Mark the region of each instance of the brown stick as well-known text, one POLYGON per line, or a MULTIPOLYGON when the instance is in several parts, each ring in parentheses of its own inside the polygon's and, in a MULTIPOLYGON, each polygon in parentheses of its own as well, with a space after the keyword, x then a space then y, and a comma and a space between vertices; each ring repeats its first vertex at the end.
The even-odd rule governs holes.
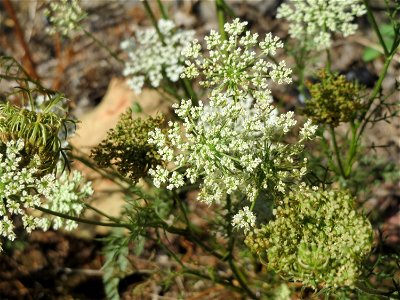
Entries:
POLYGON ((7 12, 14 22, 15 26, 14 27, 14 31, 18 40, 23 48, 24 50, 23 62, 24 66, 28 73, 33 79, 38 80, 40 79, 36 71, 36 69, 34 61, 33 61, 31 53, 29 49, 19 22, 14 8, 10 0, 3 0, 3 4, 7 12))

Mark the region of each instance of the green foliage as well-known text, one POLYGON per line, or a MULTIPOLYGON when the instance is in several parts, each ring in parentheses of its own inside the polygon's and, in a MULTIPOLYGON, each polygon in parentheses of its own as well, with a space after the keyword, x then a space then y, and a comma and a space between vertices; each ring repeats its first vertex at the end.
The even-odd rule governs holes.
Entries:
POLYGON ((105 262, 102 268, 103 272, 103 281, 105 288, 105 292, 108 300, 119 300, 120 298, 118 290, 118 286, 121 278, 125 275, 127 270, 129 266, 129 262, 128 258, 129 250, 128 246, 132 239, 132 236, 127 236, 120 230, 115 230, 111 235, 103 240, 106 244, 103 250, 105 258, 105 262))
POLYGON ((75 121, 67 116, 64 106, 66 100, 62 94, 47 89, 43 87, 37 82, 31 79, 24 69, 12 58, 3 55, 0 59, 0 82, 2 79, 14 81, 18 81, 19 86, 6 93, 5 98, 0 104, 0 141, 4 144, 11 140, 15 141, 22 139, 25 145, 24 152, 27 165, 30 159, 36 155, 40 158, 41 164, 40 171, 47 173, 51 172, 55 167, 60 158, 64 158, 65 163, 68 163, 66 152, 67 149, 65 144, 69 134, 75 129, 75 121), (14 101, 19 104, 12 104, 14 101))
POLYGON ((60 157, 60 154, 64 151, 60 137, 62 130, 67 131, 67 123, 73 123, 73 121, 59 116, 54 113, 49 111, 37 112, 33 111, 6 103, 7 104, 0 104, 0 139, 4 144, 11 140, 15 140, 23 139, 25 143, 26 158, 28 159, 37 154, 42 162, 41 170, 45 172, 49 172, 53 170, 60 157))
MULTIPOLYGON (((391 24, 382 24, 379 28, 380 31, 384 42, 387 48, 391 49, 394 43, 395 34, 395 30, 391 24)), ((362 58, 365 62, 369 62, 379 57, 384 54, 382 52, 370 47, 366 47, 363 52, 362 58)))
POLYGON ((338 126, 342 122, 348 122, 355 119, 359 110, 364 106, 362 100, 364 88, 355 82, 350 82, 342 75, 330 74, 323 70, 318 73, 320 82, 308 85, 312 98, 306 101, 306 107, 304 111, 306 115, 310 117, 315 123, 324 124, 328 124, 334 127, 338 126))
POLYGON ((162 164, 162 161, 157 153, 155 146, 148 143, 148 133, 161 126, 163 120, 162 116, 153 117, 149 117, 145 119, 135 118, 132 109, 128 109, 121 117, 115 129, 108 130, 106 139, 101 142, 98 146, 93 149, 91 155, 100 167, 105 168, 115 166, 122 175, 130 178, 135 182, 147 175, 148 170, 158 165, 162 164))

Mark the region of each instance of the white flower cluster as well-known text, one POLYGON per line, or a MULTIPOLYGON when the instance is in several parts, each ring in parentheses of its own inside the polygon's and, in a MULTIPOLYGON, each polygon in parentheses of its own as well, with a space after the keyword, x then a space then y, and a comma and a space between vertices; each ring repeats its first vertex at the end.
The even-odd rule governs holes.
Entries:
MULTIPOLYGON (((178 188, 184 185, 186 179, 193 183, 202 178, 201 190, 198 198, 209 204, 222 202, 228 194, 243 194, 249 201, 254 201, 261 190, 267 190, 271 192, 284 193, 289 183, 300 179, 306 171, 304 159, 299 161, 298 157, 303 148, 303 143, 314 134, 316 127, 307 122, 301 131, 299 142, 287 145, 283 140, 296 123, 291 112, 279 115, 276 110, 270 103, 271 93, 264 84, 250 95, 248 89, 243 87, 243 78, 238 74, 228 73, 225 79, 226 89, 219 86, 211 92, 207 106, 200 101, 198 106, 194 106, 191 100, 182 100, 181 104, 174 106, 176 114, 183 120, 183 124, 176 122, 170 122, 168 131, 164 134, 160 129, 150 132, 149 143, 155 144, 163 161, 172 162, 172 169, 158 166, 148 172, 153 176, 155 185, 166 184, 168 189, 178 188)), ((257 59, 250 65, 242 65, 243 69, 236 69, 237 64, 242 60, 233 44, 225 49, 225 54, 229 59, 213 64, 202 70, 208 80, 214 85, 218 84, 216 77, 219 69, 223 72, 225 64, 246 76, 265 78, 265 72, 260 69, 254 69, 253 65, 258 65, 257 59), (247 67, 252 69, 252 75, 248 75, 247 67)), ((245 23, 235 22, 226 26, 226 31, 231 34, 242 33, 245 23)), ((215 31, 206 40, 210 40, 216 37, 215 31)), ((219 44, 228 45, 218 37, 219 44)))
POLYGON ((129 59, 126 63, 123 75, 129 77, 128 84, 136 93, 140 93, 146 80, 149 80, 152 87, 158 87, 163 77, 164 71, 166 77, 173 82, 178 81, 180 76, 184 69, 184 65, 181 53, 189 41, 193 39, 194 35, 194 31, 184 30, 177 29, 173 21, 169 20, 161 19, 158 22, 158 27, 163 38, 161 38, 155 28, 151 28, 137 31, 135 40, 126 40, 121 43, 121 48, 128 53, 129 59))
MULTIPOLYGON (((90 182, 85 182, 81 173, 75 170, 70 174, 64 172, 55 180, 53 182, 51 191, 47 194, 43 191, 43 194, 48 200, 41 206, 54 211, 72 216, 79 216, 83 211, 85 207, 83 201, 94 193, 90 182)), ((52 223, 52 227, 56 230, 63 227, 67 230, 74 230, 78 225, 75 221, 64 219, 59 217, 49 216, 47 220, 52 223)))
POLYGON ((53 34, 58 32, 65 36, 70 36, 76 32, 80 29, 80 23, 85 19, 87 15, 82 9, 79 4, 78 0, 59 0, 50 2, 49 7, 44 13, 48 16, 52 26, 47 29, 48 33, 53 34))
POLYGON ((232 225, 237 228, 243 229, 245 234, 255 228, 256 222, 256 218, 252 211, 249 210, 249 207, 246 206, 241 210, 234 216, 232 221, 232 225))
POLYGON ((203 75, 206 79, 199 84, 205 87, 215 87, 218 91, 227 90, 233 92, 238 89, 245 91, 249 91, 256 90, 256 96, 265 95, 264 90, 268 87, 267 83, 269 79, 279 84, 292 82, 290 76, 291 72, 283 60, 278 64, 264 60, 261 56, 271 55, 275 55, 278 48, 282 48, 283 44, 278 37, 273 37, 270 33, 266 35, 264 41, 258 42, 258 33, 244 32, 247 22, 241 22, 237 18, 231 23, 225 24, 225 31, 230 35, 228 40, 222 41, 221 35, 213 29, 205 39, 208 52, 208 56, 204 56, 200 53, 201 47, 196 39, 184 49, 183 54, 188 58, 192 58, 194 61, 186 60, 187 67, 181 77, 185 78, 194 78, 203 75), (253 48, 258 45, 261 50, 261 54, 256 54, 253 48))
POLYGON ((293 0, 283 4, 279 7, 277 17, 280 18, 285 18, 290 22, 289 29, 289 34, 294 38, 298 39, 309 50, 315 49, 322 50, 329 48, 331 44, 332 35, 337 32, 342 34, 346 37, 354 33, 357 29, 357 25, 352 23, 355 17, 359 17, 367 12, 361 0, 293 0))
MULTIPOLYGON (((53 219, 48 216, 44 216, 34 207, 42 207, 51 209, 57 212, 75 216, 81 213, 83 206, 82 200, 93 193, 89 183, 81 184, 81 174, 75 171, 70 182, 65 173, 58 178, 53 174, 49 174, 42 176, 37 176, 40 165, 40 161, 38 157, 34 157, 26 164, 26 158, 23 154, 24 144, 23 140, 14 141, 12 140, 4 144, 0 143, 0 199, 2 199, 0 206, 0 234, 10 240, 14 240, 16 236, 14 232, 13 216, 20 216, 22 220, 24 228, 28 233, 37 228, 41 228, 47 230, 53 219)), ((53 226, 57 229, 62 225, 62 221, 55 217, 53 226)), ((66 221, 66 229, 73 229, 75 225, 72 221, 66 221)))

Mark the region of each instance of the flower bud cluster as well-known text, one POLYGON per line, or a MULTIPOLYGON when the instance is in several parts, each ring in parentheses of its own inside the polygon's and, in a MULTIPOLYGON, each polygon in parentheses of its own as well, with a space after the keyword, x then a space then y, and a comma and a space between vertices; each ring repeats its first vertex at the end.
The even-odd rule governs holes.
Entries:
POLYGON ((349 82, 344 75, 331 74, 327 74, 326 71, 320 71, 319 76, 320 82, 312 84, 308 84, 311 96, 306 102, 305 114, 312 119, 315 123, 326 124, 336 127, 342 122, 348 122, 354 120, 363 108, 362 100, 364 95, 364 89, 356 82, 349 82))
POLYGON ((297 281, 302 281, 305 285, 314 287, 321 286, 330 287, 353 286, 361 272, 360 265, 371 249, 373 232, 371 225, 367 218, 359 213, 354 208, 354 199, 348 191, 335 190, 323 191, 316 188, 313 189, 302 185, 300 189, 289 193, 276 207, 274 211, 275 219, 248 234, 245 241, 251 250, 267 260, 270 268, 297 281))
POLYGON ((157 152, 153 144, 149 144, 148 139, 149 132, 160 127, 163 121, 163 116, 158 116, 154 118, 150 117, 145 119, 135 118, 131 109, 130 109, 122 115, 116 127, 108 131, 106 139, 101 142, 98 146, 93 149, 91 155, 100 167, 106 168, 115 166, 122 175, 130 178, 135 182, 147 175, 149 168, 153 168, 162 163, 160 156, 157 152))
POLYGON ((300 1, 296 0, 291 0, 279 6, 277 18, 286 18, 289 22, 289 33, 291 37, 296 39, 309 50, 318 49, 316 50, 323 50, 331 47, 332 34, 339 33, 346 37, 355 33, 357 29, 357 25, 353 23, 355 17, 359 17, 365 14, 366 10, 361 0, 304 0, 300 1))
POLYGON ((58 32, 65 36, 70 36, 76 32, 79 31, 81 27, 80 23, 85 19, 87 15, 82 9, 79 4, 78 0, 59 0, 50 2, 49 9, 46 9, 45 14, 48 16, 52 26, 47 29, 48 33, 53 34, 58 32))
POLYGON ((24 228, 28 233, 37 228, 41 228, 47 230, 53 221, 53 226, 56 230, 65 224, 67 230, 72 229, 76 226, 75 222, 62 220, 61 218, 42 215, 36 208, 41 207, 48 208, 57 212, 75 216, 79 215, 82 211, 84 207, 82 200, 94 193, 89 183, 83 184, 81 174, 75 170, 70 181, 66 173, 56 176, 52 172, 43 176, 40 175, 41 163, 39 156, 35 155, 26 164, 25 142, 21 139, 17 140, 18 141, 11 140, 6 143, 0 143, 0 199, 2 199, 0 206, 0 234, 12 241, 16 236, 14 230, 13 218, 17 216, 21 218, 24 228))
MULTIPOLYGON (((208 45, 210 57, 202 56, 198 43, 193 43, 184 51, 188 56, 196 59, 195 65, 189 63, 184 76, 188 76, 191 68, 205 77, 204 85, 215 88, 210 92, 207 105, 200 101, 198 106, 193 105, 192 100, 182 100, 179 105, 174 105, 175 111, 184 123, 170 122, 167 132, 156 129, 149 133, 149 143, 156 145, 162 160, 173 163, 167 168, 159 165, 149 171, 153 177, 156 187, 164 183, 168 189, 180 188, 187 180, 194 184, 198 179, 202 181, 199 199, 209 204, 222 202, 228 194, 241 194, 253 202, 261 190, 268 190, 274 193, 284 193, 289 183, 298 181, 306 172, 305 161, 299 158, 304 142, 313 136, 316 127, 307 122, 301 131, 299 142, 289 144, 282 142, 296 123, 292 112, 281 114, 270 104, 271 92, 267 87, 267 77, 279 83, 291 81, 285 74, 290 74, 289 69, 275 78, 266 61, 253 55, 248 48, 257 44, 257 37, 248 32, 241 36, 247 23, 236 20, 230 24, 226 24, 225 29, 231 36, 226 42, 214 31, 206 39, 208 45), (251 94, 246 84, 257 77, 262 83, 255 79, 251 94)), ((278 40, 268 35, 267 41, 279 44, 278 40)))
POLYGON ((126 40, 121 43, 121 48, 127 52, 129 60, 126 62, 123 74, 128 77, 128 84, 136 93, 140 93, 146 80, 154 87, 159 87, 160 83, 164 76, 173 82, 177 82, 184 69, 181 53, 182 49, 186 47, 188 41, 192 40, 194 36, 194 31, 184 30, 177 29, 173 21, 164 19, 160 19, 158 22, 159 33, 155 28, 151 28, 137 31, 135 40, 126 40))

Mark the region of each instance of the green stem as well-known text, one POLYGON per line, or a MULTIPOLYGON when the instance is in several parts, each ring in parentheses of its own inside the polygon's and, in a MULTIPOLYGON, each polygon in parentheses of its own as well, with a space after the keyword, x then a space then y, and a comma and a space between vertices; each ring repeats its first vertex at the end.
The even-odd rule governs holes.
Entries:
POLYGON ((353 123, 355 122, 351 122, 351 131, 352 135, 351 138, 350 149, 347 158, 346 163, 346 167, 345 174, 347 178, 349 178, 351 174, 352 166, 353 165, 355 156, 357 152, 357 147, 358 143, 357 136, 357 126, 353 123))
POLYGON ((367 118, 366 116, 372 105, 374 101, 378 95, 381 89, 383 81, 385 78, 390 64, 394 56, 395 52, 394 52, 386 58, 384 66, 381 72, 378 80, 375 85, 371 95, 364 111, 360 118, 362 120, 363 120, 362 124, 358 133, 358 139, 360 138, 368 122, 371 117, 371 115, 370 114, 367 118))
POLYGON ((212 277, 208 275, 202 273, 196 270, 192 269, 188 267, 180 260, 178 256, 163 243, 159 237, 159 233, 157 232, 158 239, 156 242, 169 253, 174 260, 182 267, 182 272, 189 275, 193 275, 198 277, 203 278, 222 285, 226 286, 235 290, 239 292, 243 291, 239 288, 235 286, 230 282, 228 280, 217 277, 212 277))
POLYGON ((258 298, 250 288, 249 288, 244 275, 236 265, 234 261, 233 253, 235 241, 235 236, 232 232, 232 225, 231 221, 232 217, 232 202, 229 194, 227 197, 226 203, 226 207, 228 211, 228 215, 227 232, 228 236, 229 236, 228 251, 227 255, 225 256, 232 271, 234 275, 238 281, 241 287, 243 288, 250 298, 254 299, 258 299, 258 298))
POLYGON ((178 94, 174 88, 172 88, 168 85, 163 85, 161 88, 168 94, 173 97, 177 100, 180 101, 182 97, 178 94))
POLYGON ((251 299, 258 299, 257 295, 249 288, 247 284, 243 274, 236 265, 233 260, 234 259, 229 259, 228 261, 233 273, 237 279, 240 285, 246 292, 251 299))
POLYGON ((167 19, 169 18, 164 6, 162 2, 160 1, 162 0, 157 0, 157 3, 160 10, 161 14, 163 18, 163 19, 167 19))
POLYGON ((292 52, 296 63, 296 71, 298 78, 298 85, 299 93, 303 96, 304 100, 306 100, 305 87, 305 82, 304 84, 305 78, 304 74, 305 66, 305 61, 306 51, 304 47, 299 51, 301 52, 292 52))
POLYGON ((103 222, 77 217, 62 213, 58 212, 45 208, 39 206, 35 206, 34 208, 45 213, 66 219, 78 222, 92 225, 110 227, 115 227, 131 229, 131 227, 129 224, 121 223, 109 223, 103 222))
POLYGON ((115 60, 122 64, 124 64, 124 61, 113 51, 105 44, 92 34, 92 33, 85 29, 83 29, 84 33, 94 41, 101 47, 107 51, 115 60))
POLYGON ((221 33, 222 40, 226 40, 227 38, 226 33, 224 29, 225 22, 224 5, 224 1, 222 0, 215 0, 216 7, 217 11, 218 24, 220 35, 221 33))
POLYGON ((170 226, 166 224, 164 224, 163 229, 168 232, 171 233, 180 235, 197 244, 203 249, 207 252, 213 255, 217 258, 221 260, 225 260, 225 256, 219 253, 218 252, 201 241, 196 235, 198 235, 197 233, 193 234, 192 232, 187 229, 182 229, 170 226))
POLYGON ((331 69, 332 65, 331 54, 329 49, 326 49, 327 63, 326 68, 328 73, 331 74, 331 69))
POLYGON ((364 4, 367 10, 367 15, 370 22, 374 30, 377 35, 381 45, 384 51, 384 55, 387 56, 389 55, 389 52, 383 38, 378 26, 375 18, 370 7, 368 0, 364 0, 364 4))
POLYGON ((338 164, 341 176, 344 178, 347 178, 345 173, 344 170, 342 162, 340 153, 337 142, 336 137, 335 131, 333 126, 330 126, 330 132, 334 149, 335 154, 338 164))
POLYGON ((212 282, 226 286, 230 288, 239 292, 243 292, 241 291, 243 290, 235 286, 227 280, 221 279, 207 275, 192 269, 186 268, 183 271, 184 273, 189 274, 202 278, 209 280, 212 282))
POLYGON ((100 215, 101 215, 112 221, 116 223, 120 223, 120 220, 117 218, 110 216, 102 211, 98 209, 87 203, 84 203, 86 207, 94 211, 100 215))
POLYGON ((186 94, 192 99, 194 105, 198 105, 198 99, 196 94, 193 89, 191 84, 188 80, 188 79, 185 78, 180 80, 184 83, 183 84, 186 94))
MULTIPOLYGON (((156 18, 148 2, 148 0, 143 0, 143 4, 147 13, 149 16, 151 20, 152 24, 156 31, 163 45, 165 45, 165 42, 164 37, 158 26, 158 23, 156 18)), ((196 93, 194 92, 190 83, 187 79, 180 79, 180 81, 183 85, 183 87, 188 97, 190 97, 193 101, 195 105, 198 103, 198 99, 196 93)), ((163 7, 161 2, 159 5, 163 7)), ((162 12, 163 16, 165 12, 164 13, 162 12)), ((160 6, 160 10, 162 10, 161 8, 160 6)))
POLYGON ((158 23, 156 18, 148 2, 148 0, 144 0, 142 1, 146 11, 149 16, 153 26, 155 29, 163 45, 165 45, 165 43, 163 35, 160 30, 158 26, 158 23))

